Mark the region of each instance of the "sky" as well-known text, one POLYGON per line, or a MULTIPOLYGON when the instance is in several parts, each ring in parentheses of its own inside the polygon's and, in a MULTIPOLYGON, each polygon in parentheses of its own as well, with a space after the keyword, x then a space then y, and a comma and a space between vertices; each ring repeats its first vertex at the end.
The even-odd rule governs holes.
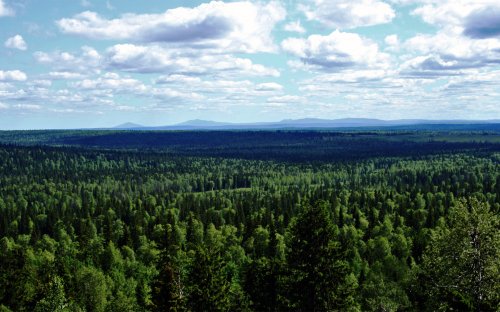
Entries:
POLYGON ((193 119, 235 122, 278 121, 284 119, 312 118, 449 119, 500 119, 500 0, 330 0, 236 1, 146 0, 0 0, 0 129, 44 129, 110 127, 127 122, 150 126, 169 125, 193 119))

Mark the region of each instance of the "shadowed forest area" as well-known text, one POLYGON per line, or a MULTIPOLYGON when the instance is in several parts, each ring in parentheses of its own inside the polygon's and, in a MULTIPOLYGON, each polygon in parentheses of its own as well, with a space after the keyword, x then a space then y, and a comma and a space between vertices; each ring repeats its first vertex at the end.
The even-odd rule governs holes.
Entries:
POLYGON ((497 131, 370 130, 366 131, 157 131, 0 131, 0 311, 450 311, 498 311, 500 307, 500 137, 497 131))

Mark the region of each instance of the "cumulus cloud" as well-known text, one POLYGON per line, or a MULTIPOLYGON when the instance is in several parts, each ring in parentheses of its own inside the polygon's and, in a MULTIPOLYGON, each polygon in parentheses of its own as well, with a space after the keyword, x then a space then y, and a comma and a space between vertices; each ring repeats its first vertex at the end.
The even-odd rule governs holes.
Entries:
POLYGON ((195 83, 199 83, 202 81, 200 77, 194 76, 188 76, 180 74, 173 74, 171 75, 167 75, 158 77, 155 81, 156 84, 161 84, 180 83, 191 84, 195 83))
POLYGON ((383 1, 375 0, 313 0, 311 5, 301 5, 300 8, 309 20, 317 21, 328 27, 335 28, 354 28, 362 26, 369 26, 388 23, 395 17, 395 13, 391 6, 383 1))
POLYGON ((40 105, 34 104, 14 104, 16 105, 11 105, 10 108, 13 109, 24 111, 36 111, 41 109, 42 108, 40 105))
POLYGON ((49 72, 48 74, 48 78, 54 80, 62 80, 79 79, 84 77, 85 76, 80 73, 71 72, 63 71, 56 71, 52 72, 49 72))
POLYGON ((92 47, 84 46, 79 54, 74 54, 67 52, 60 52, 58 51, 49 53, 38 51, 34 53, 35 60, 41 64, 50 65, 58 71, 73 72, 78 72, 99 71, 102 66, 101 62, 102 58, 100 54, 92 47))
POLYGON ((419 56, 406 61, 400 66, 400 75, 404 77, 409 77, 433 79, 442 76, 455 76, 464 74, 466 68, 475 68, 474 64, 470 64, 468 67, 464 64, 456 60, 444 60, 438 55, 428 55, 424 56, 419 56))
POLYGON ((467 18, 465 22, 464 29, 464 34, 472 38, 479 39, 495 37, 500 37, 500 4, 496 7, 486 7, 476 11, 473 11, 467 18))
POLYGON ((47 88, 51 86, 52 85, 52 81, 50 80, 42 79, 38 79, 30 82, 30 85, 36 87, 43 88, 47 88))
POLYGON ((307 39, 297 38, 289 38, 283 41, 281 45, 282 49, 287 52, 300 58, 302 63, 323 71, 337 71, 349 68, 356 67, 366 68, 387 67, 389 60, 389 56, 379 51, 378 45, 374 42, 355 33, 346 33, 337 30, 326 36, 318 35, 311 35, 307 39))
POLYGON ((434 35, 418 35, 411 38, 405 42, 405 47, 410 51, 416 51, 425 54, 432 54, 437 55, 446 62, 453 61, 458 62, 453 66, 466 68, 485 66, 490 64, 494 64, 500 62, 500 40, 496 39, 472 40, 459 34, 441 31, 434 35))
POLYGON ((282 104, 294 103, 305 102, 305 98, 301 96, 293 95, 284 95, 282 96, 274 96, 267 99, 267 103, 284 103, 282 104))
POLYGON ((154 98, 161 100, 172 100, 170 99, 179 100, 185 100, 196 101, 203 100, 204 98, 205 97, 195 92, 185 92, 174 89, 168 88, 154 88, 151 92, 154 98))
POLYGON ((3 0, 0 0, 0 17, 7 16, 13 16, 15 14, 14 10, 10 8, 5 4, 3 0))
POLYGON ((423 4, 415 9, 412 14, 419 16, 427 23, 441 26, 446 29, 451 30, 455 27, 455 31, 463 30, 465 34, 469 34, 475 38, 484 38, 497 35, 499 26, 498 17, 500 13, 500 3, 496 0, 463 0, 459 1, 449 0, 432 0, 427 1, 418 1, 423 4))
POLYGON ((108 67, 119 70, 132 72, 147 73, 161 73, 203 75, 210 74, 237 73, 256 76, 278 76, 281 74, 275 69, 266 67, 259 64, 255 64, 249 59, 235 57, 231 55, 217 54, 205 54, 194 51, 174 49, 169 49, 158 46, 141 46, 130 44, 119 44, 108 49, 106 61, 108 67))
POLYGON ((453 77, 439 90, 449 96, 467 97, 476 96, 484 96, 486 95, 494 99, 497 104, 496 99, 500 94, 493 92, 494 88, 500 87, 500 70, 495 70, 488 72, 480 71, 467 75, 453 77))
POLYGON ((215 79, 205 80, 198 76, 189 76, 177 74, 161 76, 155 81, 156 84, 163 85, 171 85, 168 87, 177 88, 181 88, 184 90, 194 90, 199 93, 205 93, 215 97, 218 94, 248 94, 252 92, 254 85, 250 80, 233 80, 215 79))
POLYGON ((458 1, 446 0, 442 1, 432 0, 425 0, 411 13, 422 18, 425 22, 440 27, 435 34, 418 34, 403 43, 403 47, 413 56, 402 65, 402 75, 418 76, 430 78, 444 76, 464 75, 469 73, 471 68, 484 68, 494 66, 500 62, 500 3, 495 0, 464 0, 458 1))
POLYGON ((21 50, 23 51, 27 50, 27 45, 22 36, 20 35, 16 35, 14 36, 9 38, 5 41, 4 46, 8 48, 21 50))
POLYGON ((64 33, 78 35, 93 39, 130 40, 141 42, 159 42, 206 49, 209 48, 251 53, 256 52, 271 52, 275 51, 271 33, 276 23, 285 19, 286 12, 282 5, 277 2, 272 2, 265 4, 246 1, 225 3, 220 1, 213 1, 193 8, 180 7, 168 10, 161 14, 126 14, 116 19, 108 20, 93 12, 87 11, 74 16, 57 21, 58 28, 64 33))
POLYGON ((273 82, 270 82, 266 83, 261 83, 255 86, 255 90, 258 91, 279 91, 283 90, 283 86, 280 84, 273 82))
POLYGON ((300 20, 298 20, 296 21, 287 23, 284 27, 284 30, 290 32, 294 32, 302 34, 306 32, 305 28, 302 26, 300 20))
POLYGON ((383 79, 394 73, 384 70, 348 70, 341 73, 334 73, 324 74, 316 76, 313 80, 308 80, 314 84, 318 83, 322 84, 326 83, 330 84, 334 83, 336 84, 341 83, 348 84, 363 83, 367 83, 371 81, 376 81, 378 84, 383 79))
POLYGON ((0 101, 0 111, 2 110, 9 111, 22 114, 30 112, 40 111, 42 108, 42 106, 37 104, 24 104, 26 103, 11 104, 1 103, 0 101))
MULTIPOLYGON (((255 105, 261 101, 265 101, 268 97, 282 95, 283 90, 283 86, 275 82, 255 83, 249 80, 229 80, 222 78, 198 76, 190 76, 177 74, 161 76, 155 80, 155 84, 164 86, 163 89, 170 90, 182 90, 182 92, 196 94, 202 98, 194 97, 188 99, 193 107, 201 109, 218 109, 225 110, 232 106, 239 105, 255 105)), ((157 95, 160 88, 154 88, 152 92, 157 95)))
MULTIPOLYGON (((244 99, 249 102, 257 96, 261 96, 276 93, 280 86, 279 84, 267 83, 257 86, 268 89, 268 91, 257 91, 254 83, 247 80, 236 81, 215 79, 205 80, 198 76, 189 76, 177 74, 161 76, 154 80, 154 85, 148 85, 136 79, 128 77, 123 77, 115 73, 107 73, 93 79, 85 79, 68 84, 79 94, 89 94, 100 99, 105 98, 113 98, 115 94, 127 94, 133 97, 151 100, 156 102, 153 106, 140 108, 143 110, 151 110, 159 104, 164 108, 164 104, 177 105, 191 103, 191 104, 198 103, 202 101, 214 103, 219 101, 221 105, 225 97, 237 95, 240 99, 244 99)), ((87 95, 82 98, 88 98, 87 95)), ((63 96, 69 96, 69 94, 63 96)))
POLYGON ((125 92, 143 92, 147 89, 145 85, 141 82, 135 79, 129 78, 125 78, 115 73, 107 73, 96 79, 86 79, 73 83, 74 87, 81 90, 110 90, 116 92, 120 91, 125 92))
POLYGON ((23 72, 19 70, 5 71, 0 70, 0 82, 3 81, 3 82, 16 81, 26 81, 27 79, 27 75, 23 72))

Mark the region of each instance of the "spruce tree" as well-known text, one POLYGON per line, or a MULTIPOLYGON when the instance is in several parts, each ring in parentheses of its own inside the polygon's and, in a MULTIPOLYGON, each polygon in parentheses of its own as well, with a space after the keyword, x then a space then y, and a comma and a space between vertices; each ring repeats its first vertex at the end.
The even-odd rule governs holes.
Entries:
POLYGON ((339 244, 335 239, 335 230, 328 209, 328 202, 321 201, 312 206, 306 206, 304 210, 292 224, 290 230, 291 237, 290 248, 287 258, 289 276, 287 285, 290 309, 296 311, 343 311, 357 309, 353 297, 354 289, 351 276, 349 276, 348 266, 339 248, 339 244))
POLYGON ((220 255, 220 251, 215 248, 209 249, 203 246, 197 246, 194 257, 192 267, 189 274, 188 279, 190 287, 187 302, 190 309, 195 312, 225 311, 229 311, 231 306, 231 297, 229 292, 230 284, 224 271, 225 263, 220 255))
POLYGON ((152 299, 155 311, 183 311, 183 289, 181 281, 180 271, 175 256, 179 251, 179 246, 173 244, 172 232, 167 230, 163 238, 160 242, 161 251, 159 257, 157 267, 158 265, 159 272, 153 283, 152 292, 152 299))

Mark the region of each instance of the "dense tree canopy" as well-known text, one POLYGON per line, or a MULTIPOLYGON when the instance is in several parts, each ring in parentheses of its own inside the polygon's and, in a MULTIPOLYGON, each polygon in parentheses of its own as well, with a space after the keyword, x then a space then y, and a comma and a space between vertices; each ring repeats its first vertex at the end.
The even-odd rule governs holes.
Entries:
MULTIPOLYGON (((403 156, 387 152, 350 160, 347 154, 334 160, 304 161, 309 146, 287 146, 287 153, 296 155, 289 162, 275 157, 253 160, 195 153, 189 156, 164 150, 129 150, 64 147, 0 145, 0 311, 396 311, 447 310, 493 311, 499 309, 499 269, 500 155, 492 142, 487 149, 443 151, 403 156)), ((362 139, 349 144, 365 144, 362 139)))

